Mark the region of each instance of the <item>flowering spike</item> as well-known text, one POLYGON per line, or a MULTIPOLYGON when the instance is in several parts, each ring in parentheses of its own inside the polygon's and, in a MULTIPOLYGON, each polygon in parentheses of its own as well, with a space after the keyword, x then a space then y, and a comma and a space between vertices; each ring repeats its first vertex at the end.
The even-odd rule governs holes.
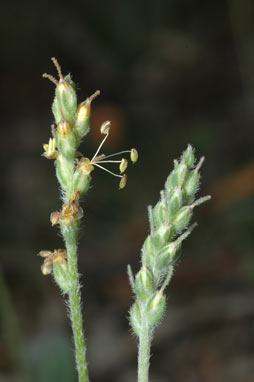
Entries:
MULTIPOLYGON (((200 176, 198 172, 203 161, 202 159, 194 170, 193 168, 195 160, 193 147, 189 145, 182 155, 180 161, 174 160, 174 169, 167 178, 164 189, 160 194, 160 199, 153 208, 149 206, 150 233, 143 244, 141 258, 142 267, 135 277, 134 293, 136 294, 136 299, 130 310, 130 323, 134 332, 139 336, 139 377, 143 372, 144 362, 142 358, 145 352, 147 354, 146 369, 146 375, 148 375, 149 354, 150 350, 151 334, 162 318, 165 312, 166 300, 164 294, 164 290, 167 286, 172 278, 175 266, 180 256, 182 243, 189 235, 195 226, 195 224, 188 228, 193 212, 193 208, 207 200, 211 197, 204 197, 195 201, 195 194, 198 188, 200 176), (145 341, 148 341, 148 351, 142 347, 145 341)), ((137 153, 132 148, 131 153, 131 158, 133 162, 137 160, 137 153)), ((131 286, 134 283, 131 278, 131 286)))

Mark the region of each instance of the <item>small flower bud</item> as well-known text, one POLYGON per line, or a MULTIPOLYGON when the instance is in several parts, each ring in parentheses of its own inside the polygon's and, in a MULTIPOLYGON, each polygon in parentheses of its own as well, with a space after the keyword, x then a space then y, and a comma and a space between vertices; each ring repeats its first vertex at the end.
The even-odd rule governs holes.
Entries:
POLYGON ((188 206, 184 206, 178 211, 174 217, 173 221, 173 225, 176 233, 180 233, 183 229, 187 227, 189 223, 192 216, 192 208, 191 208, 188 206))
POLYGON ((133 330, 137 335, 138 336, 140 335, 140 331, 142 323, 142 318, 141 309, 140 305, 138 301, 135 301, 130 310, 130 323, 133 330))
POLYGON ((76 111, 75 119, 74 130, 80 141, 89 131, 90 129, 90 124, 91 104, 92 100, 98 95, 101 93, 97 90, 94 94, 78 105, 77 112, 76 111))
POLYGON ((192 171, 191 171, 186 180, 184 184, 184 190, 188 199, 188 201, 192 201, 194 196, 198 189, 199 185, 199 181, 200 177, 199 173, 194 170, 192 171))
POLYGON ((61 120, 63 116, 56 97, 55 96, 52 106, 52 111, 55 119, 55 123, 58 124, 61 120))
POLYGON ((61 262, 60 263, 54 260, 53 263, 53 270, 54 278, 55 280, 62 292, 67 293, 69 290, 71 286, 71 280, 67 264, 66 260, 64 260, 61 262))
POLYGON ((160 199, 155 206, 152 211, 153 218, 156 228, 159 228, 163 222, 167 221, 168 219, 168 214, 163 202, 160 199))
POLYGON ((138 151, 134 148, 132 148, 130 153, 130 157, 133 164, 138 160, 138 151))
POLYGON ((70 184, 69 180, 71 179, 73 171, 73 166, 72 162, 68 160, 65 156, 60 153, 59 154, 58 158, 57 156, 56 167, 56 174, 59 182, 62 188, 62 189, 66 191, 70 186, 70 184))
POLYGON ((109 133, 111 125, 111 121, 107 121, 103 122, 100 128, 101 135, 102 134, 108 135, 107 134, 109 133))
POLYGON ((158 233, 158 231, 154 231, 156 232, 153 235, 149 235, 146 239, 143 245, 142 250, 144 258, 145 263, 149 269, 154 269, 155 266, 156 268, 157 256, 158 254, 162 249, 165 244, 165 241, 163 240, 162 239, 158 233))
POLYGON ((179 257, 180 250, 181 246, 181 243, 177 243, 173 242, 166 245, 165 245, 159 253, 157 257, 156 265, 156 269, 159 274, 164 272, 168 269, 169 265, 174 265, 177 260, 179 257))
POLYGON ((79 138, 80 139, 81 139, 89 132, 90 128, 90 124, 89 120, 91 111, 91 103, 87 100, 83 102, 78 106, 75 119, 74 130, 77 134, 79 138))
POLYGON ((178 185, 178 176, 175 170, 173 170, 169 175, 166 181, 165 186, 165 187, 167 194, 170 194, 174 188, 176 188, 178 185))
POLYGON ((166 300, 165 296, 160 293, 162 292, 156 292, 151 298, 147 306, 147 318, 150 325, 158 325, 161 320, 165 311, 166 305, 166 300))
POLYGON ((187 165, 183 162, 181 162, 175 170, 178 180, 178 186, 182 186, 182 184, 183 184, 185 180, 187 175, 188 169, 187 165))
POLYGON ((144 254, 145 258, 147 258, 147 256, 153 256, 154 252, 156 254, 157 250, 156 252, 157 248, 155 246, 154 241, 152 235, 148 235, 144 242, 142 249, 144 254))
POLYGON ((183 203, 183 193, 180 187, 176 187, 169 198, 168 203, 168 210, 171 217, 173 215, 182 207, 183 203))
POLYGON ((124 157, 121 161, 119 168, 121 173, 122 173, 127 169, 128 165, 128 162, 124 157))
POLYGON ((66 120, 70 123, 73 123, 77 108, 77 99, 73 81, 71 79, 69 74, 65 78, 61 78, 56 88, 56 102, 53 108, 53 112, 56 112, 55 118, 56 116, 56 123, 58 123, 57 119, 59 118, 59 114, 66 120))
POLYGON ((74 188, 79 191, 81 195, 85 193, 88 189, 90 184, 91 178, 92 177, 88 174, 85 174, 85 173, 79 170, 76 170, 74 174, 73 179, 74 188))
POLYGON ((121 189, 125 188, 127 181, 127 176, 128 175, 124 174, 123 175, 121 178, 119 185, 119 189, 121 189))
POLYGON ((181 159, 187 166, 189 169, 193 167, 195 161, 194 150, 192 146, 190 145, 189 144, 187 148, 183 153, 181 159))
POLYGON ((169 241, 171 238, 173 234, 173 228, 171 224, 169 225, 164 223, 158 228, 157 233, 157 234, 160 238, 160 241, 165 242, 169 241))
POLYGON ((135 278, 135 291, 137 296, 142 300, 143 300, 150 296, 153 290, 153 277, 151 273, 147 268, 143 266, 139 272, 137 274, 135 278))
POLYGON ((60 217, 60 213, 59 211, 55 211, 51 213, 50 217, 50 221, 52 225, 53 226, 59 223, 60 217))

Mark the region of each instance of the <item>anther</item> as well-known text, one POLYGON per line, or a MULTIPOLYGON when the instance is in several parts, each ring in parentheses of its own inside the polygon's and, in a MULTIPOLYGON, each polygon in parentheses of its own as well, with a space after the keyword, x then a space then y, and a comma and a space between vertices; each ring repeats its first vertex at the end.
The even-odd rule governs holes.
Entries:
POLYGON ((121 178, 119 185, 119 189, 123 189, 126 185, 127 181, 127 176, 125 173, 121 178))

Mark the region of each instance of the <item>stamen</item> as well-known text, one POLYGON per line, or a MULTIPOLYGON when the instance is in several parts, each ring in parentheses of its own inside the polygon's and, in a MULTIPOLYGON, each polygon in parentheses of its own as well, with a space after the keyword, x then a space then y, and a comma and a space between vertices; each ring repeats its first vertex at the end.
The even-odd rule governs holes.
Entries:
POLYGON ((43 78, 47 78, 48 79, 57 86, 58 86, 58 82, 54 76, 53 78, 53 76, 46 73, 45 72, 42 76, 43 78))
POLYGON ((123 161, 117 160, 111 160, 107 161, 106 159, 106 161, 102 160, 96 160, 96 163, 120 163, 123 161))
POLYGON ((118 177, 122 178, 122 176, 114 173, 111 171, 101 166, 96 163, 93 163, 93 165, 98 167, 107 172, 116 177, 118 177))
POLYGON ((107 134, 102 141, 93 157, 91 160, 91 164, 92 163, 92 161, 94 165, 94 160, 97 156, 100 150, 108 136, 108 134, 107 134))
POLYGON ((60 79, 60 80, 64 80, 61 69, 61 67, 58 62, 56 58, 54 57, 51 58, 51 59, 55 66, 58 73, 58 75, 60 79))
MULTIPOLYGON (((106 159, 107 159, 118 155, 126 153, 130 153, 132 151, 128 150, 123 151, 119 152, 113 154, 107 155, 103 158, 106 159)), ((101 161, 102 162, 105 160, 101 161)))
POLYGON ((94 162, 98 162, 102 160, 100 159, 102 159, 106 156, 103 154, 100 155, 94 158, 94 162))

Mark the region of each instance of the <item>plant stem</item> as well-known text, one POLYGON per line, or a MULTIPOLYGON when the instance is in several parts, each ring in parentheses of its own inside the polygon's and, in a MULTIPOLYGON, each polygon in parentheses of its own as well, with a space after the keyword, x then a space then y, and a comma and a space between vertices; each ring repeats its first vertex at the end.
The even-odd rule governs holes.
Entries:
POLYGON ((68 268, 70 273, 71 285, 68 295, 69 301, 70 316, 74 339, 76 363, 79 377, 79 382, 88 382, 88 374, 86 356, 86 350, 82 320, 80 292, 80 288, 78 272, 77 255, 77 241, 78 225, 76 221, 67 229, 63 232, 66 244, 67 253, 68 259, 68 268))
POLYGON ((145 316, 145 314, 143 314, 140 333, 139 338, 138 364, 138 382, 148 382, 149 366, 150 351, 151 343, 151 329, 149 324, 145 316))

